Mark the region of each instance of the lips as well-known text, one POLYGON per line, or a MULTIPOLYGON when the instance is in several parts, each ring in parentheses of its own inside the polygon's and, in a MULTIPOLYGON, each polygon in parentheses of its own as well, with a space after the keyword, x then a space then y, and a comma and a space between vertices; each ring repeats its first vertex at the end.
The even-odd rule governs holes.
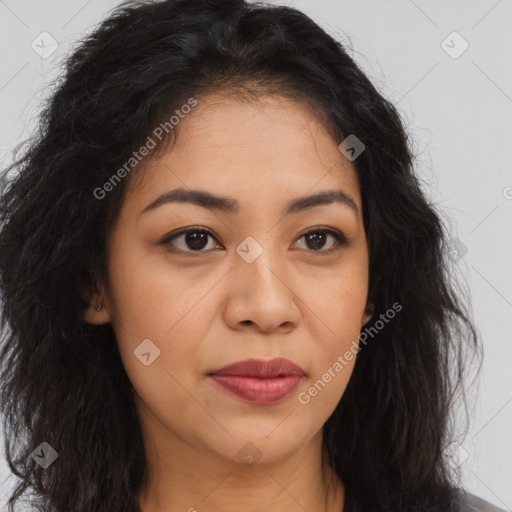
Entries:
POLYGON ((260 405, 268 405, 281 401, 295 390, 304 376, 306 375, 303 369, 289 360, 282 358, 275 358, 269 361, 254 359, 238 362, 224 367, 208 374, 212 381, 223 390, 253 404, 260 405))
POLYGON ((249 377, 269 378, 276 377, 294 375, 304 376, 305 373, 303 369, 289 360, 282 358, 276 358, 266 361, 264 360, 252 359, 235 363, 210 373, 216 375, 231 375, 249 377))

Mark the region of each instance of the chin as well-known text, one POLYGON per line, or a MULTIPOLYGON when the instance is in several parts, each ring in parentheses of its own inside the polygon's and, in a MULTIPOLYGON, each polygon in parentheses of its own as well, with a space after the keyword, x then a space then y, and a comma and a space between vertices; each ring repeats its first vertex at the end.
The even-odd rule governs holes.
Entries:
POLYGON ((294 434, 284 430, 280 432, 279 422, 266 422, 265 428, 253 428, 251 424, 247 424, 243 429, 235 430, 225 427, 234 437, 224 436, 221 443, 218 438, 209 442, 210 449, 220 456, 232 462, 239 463, 249 466, 256 464, 271 464, 281 462, 289 458, 309 442, 309 436, 299 436, 297 430, 294 434))

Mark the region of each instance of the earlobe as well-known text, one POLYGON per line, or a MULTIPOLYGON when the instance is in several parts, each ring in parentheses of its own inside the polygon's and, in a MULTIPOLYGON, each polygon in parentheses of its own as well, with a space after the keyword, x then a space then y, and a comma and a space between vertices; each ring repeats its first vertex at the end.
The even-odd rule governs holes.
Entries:
POLYGON ((110 315, 108 306, 104 298, 106 296, 104 288, 98 279, 92 280, 88 274, 84 279, 83 290, 84 298, 89 304, 83 315, 83 320, 89 324, 98 325, 110 322, 110 315))
POLYGON ((108 323, 110 320, 110 315, 107 308, 105 306, 102 301, 96 301, 91 303, 84 313, 83 318, 86 322, 94 325, 98 325, 108 323))
POLYGON ((374 305, 372 304, 368 304, 364 312, 361 325, 362 327, 368 323, 370 321, 373 316, 374 310, 374 305))

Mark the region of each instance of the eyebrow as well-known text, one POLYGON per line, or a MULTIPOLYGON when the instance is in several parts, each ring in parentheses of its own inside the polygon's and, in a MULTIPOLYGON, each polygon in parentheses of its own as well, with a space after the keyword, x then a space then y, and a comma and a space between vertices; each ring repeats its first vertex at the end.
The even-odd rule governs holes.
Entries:
MULTIPOLYGON (((236 214, 240 212, 240 204, 237 200, 225 197, 214 195, 209 192, 200 190, 190 190, 179 188, 167 192, 161 195, 145 207, 140 214, 153 210, 164 204, 171 203, 189 203, 212 210, 216 210, 231 214, 236 214)), ((316 194, 298 198, 292 200, 285 206, 284 215, 292 214, 322 205, 326 205, 337 203, 349 206, 359 216, 359 210, 356 201, 341 189, 323 191, 316 194)))

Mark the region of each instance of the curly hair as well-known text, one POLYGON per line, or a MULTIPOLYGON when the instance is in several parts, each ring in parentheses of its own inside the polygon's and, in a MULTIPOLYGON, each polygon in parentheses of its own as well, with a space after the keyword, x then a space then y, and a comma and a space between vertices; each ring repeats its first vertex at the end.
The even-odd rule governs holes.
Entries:
MULTIPOLYGON (((362 510, 450 510, 450 497, 459 485, 442 454, 452 440, 452 408, 461 395, 466 404, 467 355, 480 355, 479 337, 450 266, 446 231, 440 214, 427 200, 415 172, 412 145, 396 107, 379 93, 342 45, 298 9, 240 0, 168 0, 155 2, 131 1, 123 3, 80 42, 65 63, 64 78, 58 83, 41 112, 39 131, 25 141, 25 150, 3 172, 1 184, 0 230, 1 354, 1 398, 6 458, 12 472, 21 480, 8 501, 9 512, 28 490, 34 494, 32 505, 42 511, 139 511, 138 494, 147 475, 143 440, 131 384, 122 363, 111 324, 91 325, 82 320, 89 303, 85 285, 107 278, 106 243, 128 185, 139 169, 121 181, 101 201, 94 194, 147 138, 152 129, 190 98, 218 92, 249 100, 254 94, 276 94, 309 104, 338 143, 355 133, 367 148, 353 163, 359 179, 369 254, 369 301, 377 318, 398 301, 404 308, 358 355, 352 375, 338 406, 323 426, 324 444, 332 466, 362 510), (58 462, 43 470, 30 456, 43 441, 58 451, 58 462)), ((151 155, 155 155, 179 135, 179 125, 164 136, 151 155)))

